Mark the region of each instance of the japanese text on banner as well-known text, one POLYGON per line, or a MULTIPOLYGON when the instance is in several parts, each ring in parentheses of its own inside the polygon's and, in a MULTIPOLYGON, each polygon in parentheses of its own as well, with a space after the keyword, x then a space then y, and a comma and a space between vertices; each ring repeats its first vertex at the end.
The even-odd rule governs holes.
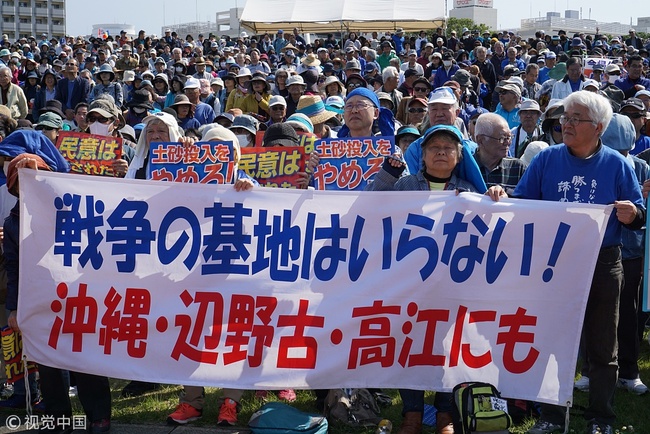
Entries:
POLYGON ((345 138, 323 139, 315 143, 315 150, 320 158, 320 163, 315 170, 314 177, 315 188, 319 190, 362 190, 375 173, 380 169, 385 157, 391 155, 395 150, 394 137, 381 137, 354 138, 345 138))
POLYGON ((188 145, 177 142, 157 142, 151 144, 149 162, 149 172, 151 180, 160 180, 177 182, 211 184, 227 184, 232 182, 234 176, 235 166, 232 142, 198 142, 188 145))
POLYGON ((518 200, 495 203, 481 195, 438 192, 305 192, 281 189, 259 189, 239 194, 230 186, 207 186, 91 178, 86 182, 70 182, 70 175, 21 172, 23 266, 30 270, 21 282, 18 321, 29 318, 23 331, 25 353, 32 359, 71 368, 79 351, 89 358, 92 373, 119 377, 125 364, 142 379, 172 383, 247 388, 403 387, 448 390, 461 381, 475 379, 479 368, 482 380, 494 383, 505 395, 556 403, 570 401, 583 312, 588 295, 591 273, 575 273, 575 267, 593 269, 609 211, 601 206, 518 200), (125 200, 112 183, 128 183, 133 196, 125 200), (555 330, 560 321, 565 329, 560 337, 555 330))
POLYGON ((113 160, 120 159, 122 155, 122 138, 118 137, 114 137, 100 136, 82 133, 62 131, 59 135, 57 141, 56 146, 66 160, 70 162, 71 172, 93 175, 110 176, 114 176, 112 165, 113 160))

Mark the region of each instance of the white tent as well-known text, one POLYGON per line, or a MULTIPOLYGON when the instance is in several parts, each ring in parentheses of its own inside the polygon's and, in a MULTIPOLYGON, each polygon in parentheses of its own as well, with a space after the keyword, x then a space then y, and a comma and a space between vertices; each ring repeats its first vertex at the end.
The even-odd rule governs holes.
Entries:
POLYGON ((444 26, 444 0, 328 0, 322 1, 300 0, 247 0, 241 19, 241 24, 257 34, 297 27, 301 33, 320 33, 342 31, 368 32, 373 31, 392 31, 399 27, 407 31, 416 31, 444 26))

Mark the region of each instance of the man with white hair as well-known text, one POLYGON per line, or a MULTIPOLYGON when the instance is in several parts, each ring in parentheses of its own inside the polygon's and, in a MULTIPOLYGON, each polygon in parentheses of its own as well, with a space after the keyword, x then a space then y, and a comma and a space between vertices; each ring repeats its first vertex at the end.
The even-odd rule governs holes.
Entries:
POLYGON ((478 148, 474 155, 487 186, 500 185, 508 192, 512 193, 525 171, 525 164, 518 158, 507 157, 511 139, 511 131, 505 119, 494 113, 484 113, 477 118, 474 134, 478 148))
MULTIPOLYGON (((619 315, 619 296, 623 283, 623 269, 621 259, 622 227, 637 230, 644 226, 646 212, 640 187, 632 167, 619 152, 603 145, 601 138, 612 118, 612 109, 608 99, 594 92, 572 92, 564 101, 564 113, 560 118, 564 143, 544 149, 533 160, 513 193, 513 197, 561 202, 572 201, 613 206, 594 271, 583 323, 583 340, 589 365, 589 400, 584 415, 588 422, 587 434, 613 434, 616 416, 612 405, 617 382, 617 330, 619 315), (562 185, 572 186, 569 190, 557 187, 562 185)), ((542 404, 540 420, 527 433, 534 434, 546 434, 565 429, 565 407, 542 404)), ((501 186, 492 186, 487 194, 495 200, 507 196, 501 186)))
POLYGON ((393 102, 393 114, 395 114, 398 107, 404 95, 397 89, 399 85, 399 73, 397 69, 392 66, 387 66, 382 72, 383 85, 375 92, 384 92, 388 94, 393 102))
POLYGON ((174 64, 181 61, 182 59, 182 52, 181 48, 175 47, 177 48, 172 49, 171 53, 172 57, 170 61, 167 62, 167 68, 173 70, 174 64))

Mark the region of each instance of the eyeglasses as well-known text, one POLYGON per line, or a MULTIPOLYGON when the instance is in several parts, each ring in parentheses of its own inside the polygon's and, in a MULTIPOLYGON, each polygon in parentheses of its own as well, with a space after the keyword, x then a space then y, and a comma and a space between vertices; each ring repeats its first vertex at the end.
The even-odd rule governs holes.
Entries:
POLYGON ((635 119, 645 118, 647 114, 643 113, 619 113, 621 114, 628 117, 628 118, 635 119))
POLYGON ((361 102, 354 104, 346 104, 344 107, 344 111, 349 111, 347 112, 356 111, 361 111, 369 108, 374 106, 369 104, 361 102))
POLYGON ((423 113, 427 112, 427 109, 425 108, 409 108, 408 111, 408 113, 414 114, 415 113, 423 113))
POLYGON ((360 83, 348 83, 346 87, 353 89, 357 88, 362 86, 362 84, 360 83))
POLYGON ((484 136, 496 141, 497 141, 502 145, 510 143, 512 140, 512 136, 508 135, 509 136, 497 137, 493 137, 488 135, 484 135, 484 136))
POLYGON ((564 125, 569 124, 575 127, 576 126, 580 123, 595 123, 590 119, 581 119, 573 117, 570 118, 564 115, 561 115, 559 119, 561 125, 564 125))
POLYGON ((414 87, 414 91, 419 92, 429 92, 429 89, 426 87, 414 87))
POLYGON ((102 124, 105 124, 112 120, 111 119, 103 117, 87 116, 87 122, 90 123, 98 122, 102 124))

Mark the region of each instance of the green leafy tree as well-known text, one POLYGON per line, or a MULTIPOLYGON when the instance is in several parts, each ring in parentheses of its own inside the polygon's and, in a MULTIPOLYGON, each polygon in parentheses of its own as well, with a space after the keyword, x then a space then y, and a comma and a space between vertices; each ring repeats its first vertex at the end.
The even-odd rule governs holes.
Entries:
POLYGON ((450 35, 451 30, 455 30, 459 38, 461 37, 463 28, 467 28, 471 31, 478 29, 481 35, 485 30, 490 31, 489 27, 484 24, 476 24, 473 20, 466 18, 460 18, 450 17, 447 21, 446 35, 450 35))

